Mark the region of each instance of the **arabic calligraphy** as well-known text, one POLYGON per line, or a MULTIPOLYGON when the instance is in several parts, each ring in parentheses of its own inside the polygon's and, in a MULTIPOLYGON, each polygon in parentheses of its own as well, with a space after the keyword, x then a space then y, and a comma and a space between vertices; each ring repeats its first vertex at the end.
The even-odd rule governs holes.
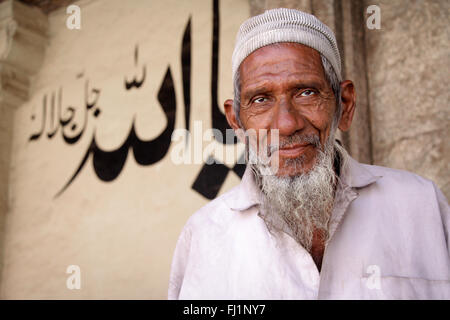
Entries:
MULTIPOLYGON (((53 139, 61 127, 61 130, 64 141, 69 144, 75 144, 82 136, 88 123, 88 115, 91 110, 94 117, 98 117, 101 112, 100 108, 96 106, 100 93, 100 89, 94 88, 89 90, 89 80, 86 80, 85 85, 85 108, 81 109, 84 113, 83 120, 84 120, 78 133, 72 136, 70 135, 76 132, 79 125, 75 122, 76 107, 69 105, 62 113, 62 102, 63 92, 62 88, 59 88, 57 93, 52 92, 50 96, 50 103, 48 103, 48 94, 43 95, 42 110, 42 123, 39 131, 33 134, 29 137, 29 141, 33 141, 39 139, 44 132, 46 127, 47 115, 48 108, 50 109, 49 122, 47 136, 48 139, 53 139), (91 99, 92 95, 96 97, 91 99)), ((33 121, 37 118, 34 112, 31 117, 33 121)))
MULTIPOLYGON (((145 80, 146 74, 146 67, 144 64, 142 71, 142 75, 140 80, 136 80, 136 77, 134 77, 132 81, 128 81, 125 77, 124 83, 125 81, 125 86, 126 90, 129 90, 133 88, 134 87, 138 89, 141 87, 145 80)), ((137 45, 135 46, 134 57, 134 63, 137 68, 138 62, 138 54, 139 50, 137 45)))
MULTIPOLYGON (((101 181, 108 182, 115 180, 119 175, 124 167, 129 152, 132 151, 136 163, 142 166, 152 165, 163 159, 167 154, 171 144, 171 137, 175 128, 177 104, 173 74, 169 63, 157 94, 157 99, 167 121, 164 129, 157 138, 148 140, 140 139, 136 133, 135 115, 126 139, 122 144, 113 150, 103 150, 98 144, 95 128, 87 149, 75 171, 55 195, 55 198, 61 195, 76 179, 91 158, 94 172, 101 181)), ((65 143, 73 146, 83 135, 90 119, 98 118, 102 112, 99 104, 101 89, 91 85, 89 79, 85 79, 84 86, 84 105, 81 109, 73 105, 63 106, 63 97, 64 91, 62 87, 50 93, 44 94, 42 100, 41 117, 42 121, 38 131, 31 134, 28 140, 32 142, 45 136, 49 139, 53 139, 60 132, 65 143)), ((219 0, 213 0, 213 19, 211 93, 212 126, 220 130, 216 141, 223 143, 237 143, 237 138, 222 139, 230 130, 225 116, 218 107, 218 84, 219 16, 219 0)), ((196 191, 208 198, 214 197, 222 185, 229 171, 233 171, 241 178, 246 165, 236 164, 232 169, 216 160, 209 159, 204 165, 191 187, 196 191)), ((192 61, 191 34, 191 17, 190 15, 183 32, 181 47, 181 73, 184 110, 184 124, 187 132, 185 143, 189 143, 188 133, 190 128, 191 106, 191 65, 192 61)), ((147 75, 147 65, 140 62, 139 45, 135 44, 133 57, 134 67, 138 71, 133 75, 128 74, 123 77, 123 86, 125 92, 144 89, 147 75)), ((32 121, 37 120, 36 113, 31 116, 32 121)), ((77 75, 77 79, 84 77, 83 72, 77 75)))

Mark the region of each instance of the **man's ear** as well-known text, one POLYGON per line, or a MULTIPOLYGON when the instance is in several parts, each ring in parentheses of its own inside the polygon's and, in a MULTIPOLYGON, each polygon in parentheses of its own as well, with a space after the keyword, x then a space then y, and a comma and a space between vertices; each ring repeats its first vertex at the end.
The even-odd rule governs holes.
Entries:
POLYGON ((225 114, 226 116, 227 121, 231 128, 232 128, 235 130, 239 129, 240 127, 238 123, 236 115, 234 111, 233 104, 233 100, 231 99, 227 99, 224 103, 225 114))
POLYGON ((339 123, 338 128, 343 131, 348 131, 351 125, 355 110, 356 104, 356 94, 353 82, 349 80, 346 80, 340 83, 341 93, 342 115, 339 123))

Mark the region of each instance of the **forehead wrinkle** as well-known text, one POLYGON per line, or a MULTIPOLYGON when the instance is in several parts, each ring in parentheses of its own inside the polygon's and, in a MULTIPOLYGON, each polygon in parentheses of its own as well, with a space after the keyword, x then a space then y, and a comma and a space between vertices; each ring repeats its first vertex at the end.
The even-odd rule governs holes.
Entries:
POLYGON ((241 78, 241 82, 242 90, 254 90, 254 88, 275 84, 294 83, 309 83, 307 82, 323 83, 325 79, 322 69, 317 70, 317 68, 285 68, 279 71, 268 68, 255 66, 252 70, 243 70, 241 78))
POLYGON ((278 74, 272 76, 272 73, 267 73, 269 74, 262 75, 263 79, 254 81, 254 83, 246 84, 242 88, 242 92, 244 96, 246 96, 254 92, 267 92, 276 90, 278 88, 284 87, 288 88, 307 87, 311 87, 319 89, 324 86, 324 79, 316 75, 305 75, 301 73, 291 73, 290 75, 286 76, 278 74))
POLYGON ((323 68, 321 64, 317 64, 316 61, 310 61, 294 59, 285 59, 281 60, 275 60, 262 62, 254 61, 248 61, 249 63, 241 65, 241 76, 243 80, 248 77, 252 78, 255 77, 267 77, 278 76, 282 74, 285 74, 297 76, 303 76, 311 74, 312 75, 323 76, 323 68))

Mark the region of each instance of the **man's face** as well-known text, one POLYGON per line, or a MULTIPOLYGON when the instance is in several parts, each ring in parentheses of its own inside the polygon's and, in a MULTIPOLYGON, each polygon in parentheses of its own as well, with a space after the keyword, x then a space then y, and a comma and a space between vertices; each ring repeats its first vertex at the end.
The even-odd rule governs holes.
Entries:
POLYGON ((240 66, 241 86, 241 98, 240 119, 245 130, 254 129, 257 133, 261 129, 267 129, 268 141, 270 145, 270 132, 275 129, 279 129, 280 148, 278 152, 279 162, 277 176, 296 176, 310 171, 315 164, 318 153, 319 144, 310 142, 313 137, 320 141, 320 145, 324 146, 329 136, 336 107, 336 101, 332 90, 325 76, 319 53, 313 49, 296 43, 282 43, 261 48, 255 51, 246 58, 240 66), (296 159, 301 159, 302 166, 294 165, 296 159))

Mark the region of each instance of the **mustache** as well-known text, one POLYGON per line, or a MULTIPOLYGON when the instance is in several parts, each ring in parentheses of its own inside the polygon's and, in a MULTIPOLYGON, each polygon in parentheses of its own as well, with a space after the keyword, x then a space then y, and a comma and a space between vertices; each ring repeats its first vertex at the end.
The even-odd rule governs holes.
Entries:
POLYGON ((271 154, 276 151, 282 148, 290 147, 299 144, 310 144, 315 147, 317 148, 321 147, 321 144, 319 136, 315 134, 304 134, 299 133, 283 138, 282 140, 280 139, 279 143, 270 144, 268 148, 268 150, 271 154))

